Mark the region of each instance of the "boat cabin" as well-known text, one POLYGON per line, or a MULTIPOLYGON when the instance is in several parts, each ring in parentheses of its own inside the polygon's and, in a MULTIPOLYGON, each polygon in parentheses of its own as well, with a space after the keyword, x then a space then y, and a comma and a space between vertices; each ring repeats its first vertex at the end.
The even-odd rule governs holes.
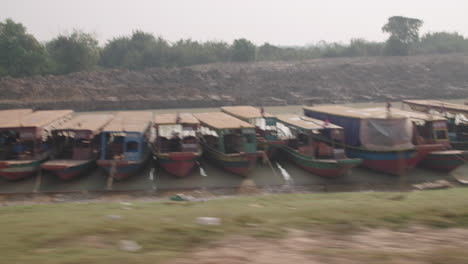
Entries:
POLYGON ((147 143, 149 143, 151 122, 153 116, 153 112, 142 112, 136 111, 132 112, 118 112, 115 116, 115 118, 106 125, 101 134, 101 160, 118 160, 139 161, 144 159, 148 149, 147 143))
POLYGON ((415 149, 411 141, 413 130, 412 125, 408 117, 395 113, 393 108, 389 111, 384 108, 380 109, 370 108, 366 109, 356 108, 338 105, 318 105, 320 106, 303 107, 306 116, 322 120, 326 120, 343 128, 346 132, 344 136, 344 144, 351 147, 358 147, 364 150, 377 151, 397 151, 415 149))
POLYGON ((184 152, 200 152, 200 147, 197 140, 197 133, 199 129, 200 123, 193 115, 188 113, 174 114, 156 114, 154 118, 154 126, 156 135, 156 139, 154 143, 154 147, 157 153, 184 152))
POLYGON ((344 141, 344 132, 342 127, 320 120, 298 115, 289 114, 287 115, 277 115, 278 121, 284 125, 284 127, 280 126, 282 137, 287 141, 286 146, 293 149, 301 154, 319 159, 338 159, 345 158, 345 153, 343 145, 344 141))
POLYGON ((73 110, 59 110, 39 111, 33 112, 29 109, 19 109, 17 110, 8 110, 0 111, 0 143, 1 147, 0 156, 0 160, 29 160, 38 158, 42 154, 51 152, 51 130, 55 127, 67 122, 72 118, 73 110))
POLYGON ((256 153, 257 149, 255 128, 253 125, 222 112, 212 112, 210 113, 198 113, 193 115, 200 121, 201 125, 200 132, 204 142, 208 147, 225 154, 244 153, 256 153))
POLYGON ((112 120, 113 115, 109 114, 88 114, 78 116, 66 123, 54 128, 52 131, 52 141, 55 152, 54 159, 79 160, 85 160, 97 158, 98 152, 100 149, 100 145, 101 141, 99 135, 104 127, 112 120))
POLYGON ((277 126, 276 125, 277 121, 276 117, 270 114, 266 113, 260 109, 255 107, 249 106, 224 106, 226 107, 221 107, 221 111, 228 114, 247 122, 250 124, 255 126, 257 134, 267 140, 278 140, 277 126))
MULTIPOLYGON (((440 115, 419 112, 403 110, 399 109, 391 109, 391 115, 405 116, 413 123, 412 136, 412 143, 415 145, 420 145, 441 144, 445 146, 445 147, 449 147, 450 145, 448 137, 448 132, 447 119, 440 115)), ((387 109, 382 107, 378 107, 372 108, 363 109, 364 112, 371 113, 378 113, 382 114, 387 112, 387 109)))

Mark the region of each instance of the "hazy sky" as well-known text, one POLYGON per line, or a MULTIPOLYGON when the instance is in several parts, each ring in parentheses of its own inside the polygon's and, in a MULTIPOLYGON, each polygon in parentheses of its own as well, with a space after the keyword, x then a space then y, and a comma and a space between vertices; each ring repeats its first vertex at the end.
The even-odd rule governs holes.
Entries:
POLYGON ((138 29, 160 35, 173 42, 181 38, 191 38, 195 40, 222 40, 230 42, 234 39, 244 37, 259 45, 265 42, 280 45, 301 45, 315 43, 321 40, 346 42, 353 38, 361 37, 370 40, 384 40, 387 36, 380 31, 389 16, 400 15, 422 19, 425 22, 421 32, 436 31, 456 31, 468 37, 468 0, 388 0, 384 1, 374 0, 290 0, 286 1, 274 0, 136 0, 21 0, 0 0, 0 21, 9 18, 22 23, 41 41, 49 40, 61 33, 78 29, 94 33, 102 45, 114 36, 129 35, 133 30, 138 29))

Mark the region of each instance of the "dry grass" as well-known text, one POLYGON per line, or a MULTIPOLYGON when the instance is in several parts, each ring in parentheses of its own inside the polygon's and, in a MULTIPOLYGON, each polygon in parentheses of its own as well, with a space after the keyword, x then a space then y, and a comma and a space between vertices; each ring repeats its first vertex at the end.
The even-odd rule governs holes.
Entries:
MULTIPOLYGON (((405 194, 389 193, 290 194, 232 198, 195 203, 179 202, 164 202, 136 203, 130 206, 117 203, 99 204, 57 204, 4 207, 0 209, 0 250, 3 263, 153 263, 178 256, 199 246, 235 234, 250 236, 278 238, 284 235, 289 228, 306 230, 315 229, 324 229, 334 232, 345 233, 365 227, 401 228, 415 224, 438 228, 457 227, 468 228, 468 222, 468 193, 465 188, 447 190, 415 192, 405 194), (120 239, 137 241, 143 248, 140 252, 132 253, 121 251, 117 245, 120 239), (203 226, 195 223, 195 219, 200 216, 220 217, 222 222, 221 226, 203 226), (119 215, 120 219, 114 219, 109 215, 119 215)), ((453 259, 447 263, 460 263, 468 256, 457 248, 452 251, 444 249, 443 252, 435 252, 429 263, 442 263, 438 256, 447 255, 453 259)), ((357 253, 357 255, 367 260, 375 257, 357 253)))

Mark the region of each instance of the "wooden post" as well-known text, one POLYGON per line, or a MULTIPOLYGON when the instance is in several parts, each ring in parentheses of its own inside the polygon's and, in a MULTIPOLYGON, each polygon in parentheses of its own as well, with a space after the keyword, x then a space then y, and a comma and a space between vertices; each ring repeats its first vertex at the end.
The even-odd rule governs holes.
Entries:
POLYGON ((114 177, 116 170, 116 162, 114 158, 112 161, 112 164, 109 175, 108 174, 107 185, 106 189, 108 190, 112 190, 113 183, 114 177))

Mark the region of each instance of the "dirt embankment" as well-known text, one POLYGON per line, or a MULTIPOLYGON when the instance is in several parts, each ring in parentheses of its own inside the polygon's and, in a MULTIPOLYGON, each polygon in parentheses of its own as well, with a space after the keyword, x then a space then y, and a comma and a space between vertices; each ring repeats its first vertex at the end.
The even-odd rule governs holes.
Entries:
POLYGON ((219 63, 180 68, 153 68, 140 71, 116 70, 77 73, 61 76, 38 76, 18 79, 6 78, 0 79, 0 108, 32 107, 38 109, 70 108, 83 111, 118 109, 170 108, 191 107, 211 107, 234 104, 273 105, 312 103, 331 103, 373 101, 382 101, 388 97, 396 99, 411 98, 444 98, 451 99, 468 97, 468 54, 456 54, 452 55, 417 56, 411 57, 380 57, 321 59, 304 61, 284 62, 219 63))

